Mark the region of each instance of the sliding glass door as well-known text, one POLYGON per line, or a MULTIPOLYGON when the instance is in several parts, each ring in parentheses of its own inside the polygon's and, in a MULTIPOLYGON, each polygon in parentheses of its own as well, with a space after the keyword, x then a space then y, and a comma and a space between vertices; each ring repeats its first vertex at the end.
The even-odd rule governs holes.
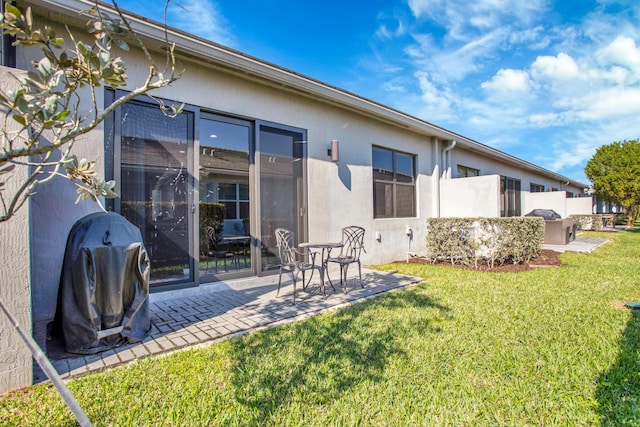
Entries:
POLYGON ((275 228, 282 227, 293 230, 297 243, 307 240, 306 183, 306 131, 287 126, 208 113, 191 106, 175 118, 166 117, 154 102, 132 101, 120 108, 114 117, 113 177, 119 185, 118 192, 120 197, 113 202, 112 207, 140 229, 151 261, 151 286, 180 287, 233 278, 271 274, 280 266, 275 239, 275 228))
POLYGON ((151 261, 151 285, 175 282, 191 282, 194 278, 192 257, 190 257, 193 196, 190 168, 190 159, 193 149, 193 114, 187 111, 175 118, 167 118, 155 105, 133 102, 122 106, 120 113, 120 175, 117 180, 120 184, 120 213, 140 229, 151 261))
POLYGON ((273 270, 279 267, 279 261, 275 239, 275 229, 281 227, 293 231, 296 239, 295 244, 306 240, 306 218, 305 173, 306 135, 299 130, 265 125, 260 125, 259 130, 259 171, 260 223, 260 248, 261 272, 273 270))
POLYGON ((208 281, 248 274, 252 273, 250 202, 250 181, 249 177, 250 153, 253 126, 251 122, 202 113, 199 123, 199 137, 200 143, 198 155, 199 165, 199 272, 201 281, 208 281))

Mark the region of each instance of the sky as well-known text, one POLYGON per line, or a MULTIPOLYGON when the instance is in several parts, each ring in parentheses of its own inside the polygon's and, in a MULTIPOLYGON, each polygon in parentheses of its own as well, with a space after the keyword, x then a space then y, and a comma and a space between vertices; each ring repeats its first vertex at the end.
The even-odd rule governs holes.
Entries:
MULTIPOLYGON (((313 2, 301 0, 170 0, 166 22, 172 26, 394 108, 585 184, 589 183, 583 169, 598 147, 612 142, 640 138, 640 2, 636 0, 477 0, 469 1, 423 0, 326 0, 313 2)), ((163 21, 164 0, 120 0, 119 6, 154 20, 163 21)))

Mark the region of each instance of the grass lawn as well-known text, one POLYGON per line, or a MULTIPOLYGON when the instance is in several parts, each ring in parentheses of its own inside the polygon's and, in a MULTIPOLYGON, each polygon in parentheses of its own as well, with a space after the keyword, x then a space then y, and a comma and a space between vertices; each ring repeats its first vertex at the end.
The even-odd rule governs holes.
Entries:
MULTIPOLYGON (((625 301, 640 301, 640 228, 629 232, 588 234, 612 239, 593 254, 564 254, 561 268, 542 268, 519 273, 488 273, 419 264, 386 265, 379 268, 425 277, 423 284, 301 322, 221 342, 205 349, 183 351, 168 356, 145 359, 128 366, 73 380, 68 384, 94 425, 398 425, 506 425, 511 426, 640 425, 640 313, 624 308, 625 301)), ((74 425, 74 418, 51 386, 43 384, 0 398, 0 425, 74 425)))

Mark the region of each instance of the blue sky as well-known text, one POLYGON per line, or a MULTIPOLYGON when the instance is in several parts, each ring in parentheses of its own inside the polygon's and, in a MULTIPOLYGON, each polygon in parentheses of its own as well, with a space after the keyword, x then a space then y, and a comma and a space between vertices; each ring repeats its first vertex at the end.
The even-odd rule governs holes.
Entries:
MULTIPOLYGON (((458 2, 442 0, 327 0, 312 2, 285 0, 260 1, 218 0, 170 0, 168 24, 392 107, 581 182, 588 183, 583 171, 585 164, 600 145, 640 137, 640 3, 636 0, 561 0, 479 0, 458 2)), ((124 0, 117 2, 121 7, 162 22, 164 0, 124 0)))

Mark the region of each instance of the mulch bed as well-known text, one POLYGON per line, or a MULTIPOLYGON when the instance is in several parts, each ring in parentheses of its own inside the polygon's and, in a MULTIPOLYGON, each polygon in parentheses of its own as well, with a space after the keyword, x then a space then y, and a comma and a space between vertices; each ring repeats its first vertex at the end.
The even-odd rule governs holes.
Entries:
MULTIPOLYGON (((480 263, 477 269, 473 266, 467 266, 459 264, 452 265, 449 261, 438 261, 434 263, 434 265, 445 266, 456 268, 471 269, 471 270, 491 272, 516 272, 525 271, 533 268, 550 267, 557 267, 561 265, 560 258, 560 252, 551 250, 543 249, 538 257, 532 260, 527 264, 508 264, 500 265, 496 264, 492 269, 485 263, 480 263)), ((431 264, 430 260, 420 257, 409 258, 409 263, 414 263, 431 264)), ((407 261, 396 261, 400 263, 407 261)))

